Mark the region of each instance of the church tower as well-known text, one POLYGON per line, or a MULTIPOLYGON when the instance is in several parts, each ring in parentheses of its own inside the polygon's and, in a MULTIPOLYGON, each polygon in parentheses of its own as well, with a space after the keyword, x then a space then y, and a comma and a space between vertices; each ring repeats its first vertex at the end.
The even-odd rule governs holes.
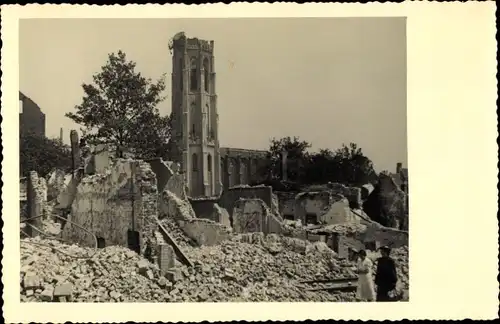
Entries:
POLYGON ((215 84, 214 41, 200 40, 196 38, 187 38, 183 33, 179 33, 174 36, 169 46, 172 52, 172 145, 172 160, 180 163, 191 197, 210 196, 217 195, 222 191, 220 152, 218 134, 218 123, 217 98, 215 84))

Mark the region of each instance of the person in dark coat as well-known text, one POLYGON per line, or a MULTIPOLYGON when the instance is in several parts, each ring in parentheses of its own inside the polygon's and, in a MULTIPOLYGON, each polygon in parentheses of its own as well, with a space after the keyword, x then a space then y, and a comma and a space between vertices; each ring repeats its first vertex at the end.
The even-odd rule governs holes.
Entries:
POLYGON ((377 292, 376 301, 392 301, 388 293, 396 288, 397 280, 397 275, 396 268, 394 260, 390 256, 390 247, 385 246, 380 249, 382 255, 377 261, 377 269, 375 279, 375 283, 377 286, 377 292))

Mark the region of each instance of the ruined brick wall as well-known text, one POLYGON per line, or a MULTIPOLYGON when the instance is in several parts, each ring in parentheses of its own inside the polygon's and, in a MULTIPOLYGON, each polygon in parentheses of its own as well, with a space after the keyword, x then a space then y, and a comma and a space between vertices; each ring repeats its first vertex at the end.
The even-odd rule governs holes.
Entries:
POLYGON ((362 189, 357 187, 350 187, 337 183, 329 183, 328 186, 329 190, 336 194, 339 194, 347 198, 352 209, 353 208, 359 208, 362 204, 362 189))
POLYGON ((233 213, 233 230, 237 233, 260 232, 267 234, 271 233, 282 234, 286 231, 282 220, 276 215, 272 213, 268 206, 260 199, 246 199, 242 198, 236 202, 233 213))
POLYGON ((329 206, 327 211, 319 216, 320 223, 328 224, 340 224, 348 222, 353 223, 358 221, 355 216, 350 209, 348 200, 345 198, 335 202, 329 206))
POLYGON ((392 248, 397 248, 409 245, 409 234, 407 231, 403 231, 396 229, 382 226, 376 223, 372 223, 366 226, 367 228, 365 232, 355 234, 357 239, 363 242, 379 242, 380 246, 388 245, 392 248))
POLYGON ((229 214, 227 210, 221 207, 217 204, 214 204, 214 213, 216 216, 214 217, 218 223, 230 228, 231 227, 230 218, 229 214))
POLYGON ((19 127, 20 131, 29 131, 34 133, 40 136, 45 136, 46 124, 45 115, 42 111, 40 107, 31 99, 23 94, 24 93, 19 92, 19 100, 22 101, 22 113, 19 114, 19 127))
POLYGON ((215 212, 214 207, 216 203, 217 205, 219 198, 194 199, 190 198, 189 201, 195 213, 197 218, 207 219, 218 222, 219 220, 214 212, 215 212))
POLYGON ((293 219, 295 214, 295 196, 298 194, 295 192, 284 192, 276 191, 275 194, 277 195, 279 203, 278 202, 279 210, 279 214, 283 217, 289 219, 293 219))
POLYGON ((21 179, 20 177, 20 200, 22 201, 26 201, 27 197, 27 181, 28 181, 26 177, 22 177, 21 179))
POLYGON ((261 199, 268 207, 272 206, 272 188, 268 186, 236 186, 224 191, 221 196, 219 202, 220 207, 225 208, 229 212, 231 219, 234 208, 236 202, 241 198, 245 198, 250 199, 250 198, 261 199))
MULTIPOLYGON (((106 245, 112 245, 131 246, 129 231, 138 232, 140 246, 143 250, 145 237, 153 235, 155 222, 152 218, 157 214, 157 203, 156 179, 154 174, 147 163, 128 160, 117 160, 107 173, 90 176, 83 178, 76 188, 76 193, 71 208, 71 213, 68 220, 82 226, 104 240, 106 245)), ((77 227, 68 222, 64 226, 62 234, 65 239, 88 246, 93 246, 95 243, 92 237, 77 227)))
POLYGON ((229 238, 231 234, 231 229, 221 224, 205 219, 193 219, 189 221, 183 222, 181 226, 185 234, 192 239, 197 242, 198 245, 203 246, 201 245, 209 246, 218 244, 220 242, 229 238))
POLYGON ((306 192, 298 194, 295 199, 295 220, 300 220, 304 224, 308 223, 306 221, 307 215, 315 215, 315 221, 318 222, 320 221, 320 216, 326 212, 330 206, 331 202, 331 197, 330 192, 326 191, 320 192, 306 192))
POLYGON ((23 209, 20 211, 22 212, 21 217, 30 219, 29 223, 35 227, 27 226, 25 234, 36 236, 40 235, 40 231, 42 230, 42 218, 46 216, 45 214, 47 198, 47 188, 45 178, 39 177, 36 171, 30 171, 28 178, 26 180, 26 195, 25 206, 20 205, 23 209))
POLYGON ((157 189, 157 181, 156 176, 151 167, 147 162, 140 161, 139 164, 139 172, 135 173, 136 177, 135 180, 140 189, 140 194, 137 195, 138 201, 136 215, 140 215, 139 221, 141 222, 140 227, 142 231, 140 238, 140 245, 143 253, 146 246, 145 241, 149 238, 154 241, 154 234, 157 228, 156 221, 158 213, 158 207, 159 197, 157 189))
POLYGON ((236 233, 261 232, 264 232, 265 227, 265 223, 267 215, 263 201, 258 199, 239 199, 236 203, 234 208, 233 215, 233 228, 236 233))
POLYGON ((146 161, 149 163, 152 170, 155 173, 157 181, 157 188, 158 192, 162 192, 165 187, 165 186, 174 173, 174 172, 170 167, 166 161, 164 161, 160 158, 155 158, 157 159, 153 159, 146 161))
POLYGON ((63 170, 57 169, 54 170, 54 171, 49 174, 47 184, 47 192, 48 200, 50 201, 56 198, 62 192, 65 187, 65 180, 66 174, 63 170))
POLYGON ((363 209, 371 219, 385 226, 390 227, 398 228, 401 223, 403 225, 408 224, 407 201, 407 196, 399 187, 391 176, 382 172, 379 176, 379 181, 374 190, 363 204, 363 209))

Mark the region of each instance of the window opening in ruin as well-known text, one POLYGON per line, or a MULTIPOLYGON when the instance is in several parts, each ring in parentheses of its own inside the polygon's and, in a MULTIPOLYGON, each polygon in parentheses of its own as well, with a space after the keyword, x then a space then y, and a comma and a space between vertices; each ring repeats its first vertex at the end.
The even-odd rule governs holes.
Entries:
POLYGON ((306 216, 306 224, 311 224, 316 225, 318 224, 317 219, 317 217, 315 213, 307 213, 306 216))
POLYGON ((139 233, 138 231, 128 230, 127 232, 128 244, 128 248, 134 251, 139 254, 140 254, 140 238, 139 233))
POLYGON ((207 58, 205 58, 203 63, 204 71, 204 84, 205 92, 209 93, 209 63, 207 58))
POLYGON ((378 242, 374 241, 368 241, 370 242, 365 242, 365 249, 371 251, 377 251, 377 250, 379 246, 378 242))
POLYGON ((194 57, 191 61, 190 83, 190 87, 191 91, 194 91, 198 89, 198 85, 197 68, 196 60, 194 57))
POLYGON ((292 220, 293 222, 294 218, 294 215, 292 214, 285 214, 284 213, 283 218, 287 220, 292 220))
POLYGON ((105 240, 104 238, 100 237, 96 237, 97 239, 97 248, 102 249, 100 248, 104 248, 106 247, 105 240))
POLYGON ((212 172, 212 158, 210 154, 208 154, 207 158, 207 162, 208 172, 212 172))
POLYGON ((194 139, 196 135, 195 128, 195 124, 192 124, 192 128, 191 133, 193 139, 194 139))
POLYGON ((198 154, 194 153, 192 155, 192 171, 198 171, 197 155, 198 154))
POLYGON ((337 253, 339 252, 339 248, 341 241, 340 243, 340 238, 338 234, 337 233, 333 233, 329 239, 327 239, 327 245, 328 245, 337 253))

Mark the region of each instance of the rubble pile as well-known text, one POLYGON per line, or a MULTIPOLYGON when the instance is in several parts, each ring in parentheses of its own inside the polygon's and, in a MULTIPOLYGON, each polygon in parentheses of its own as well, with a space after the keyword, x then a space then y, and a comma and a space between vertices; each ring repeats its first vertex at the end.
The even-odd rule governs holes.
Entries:
POLYGON ((333 258, 334 252, 327 248, 320 248, 321 244, 308 244, 311 248, 306 248, 305 244, 297 243, 305 241, 286 238, 281 238, 272 234, 265 237, 260 233, 237 235, 232 240, 223 241, 220 245, 189 250, 187 254, 195 263, 195 268, 200 269, 203 275, 190 278, 189 288, 208 292, 208 301, 218 301, 211 296, 217 296, 219 288, 224 291, 223 301, 345 301, 355 300, 355 294, 349 293, 331 294, 325 291, 306 292, 301 285, 299 281, 321 279, 333 279, 343 277, 350 277, 354 275, 352 264, 346 261, 338 261, 333 258))
POLYGON ((187 237, 183 230, 181 229, 175 220, 169 217, 168 217, 161 219, 160 222, 164 228, 165 228, 175 241, 180 247, 192 246, 196 246, 197 244, 191 238, 187 237))
MULTIPOLYGON (((39 237, 22 239, 21 250, 21 301, 127 302, 239 302, 279 301, 283 302, 304 301, 356 301, 355 292, 339 292, 331 293, 325 290, 307 291, 301 281, 356 277, 354 262, 341 259, 323 242, 312 243, 304 240, 275 234, 249 233, 235 235, 217 245, 197 247, 193 241, 187 237, 175 219, 167 217, 159 221, 195 266, 188 268, 176 260, 174 268, 162 273, 157 266, 152 264, 134 252, 124 247, 113 246, 102 249, 85 248, 39 237)), ((408 248, 404 247, 391 252, 398 265, 398 292, 408 291, 408 248)), ((330 225, 331 230, 345 234, 363 230, 359 224, 330 225)), ((59 225, 47 220, 43 222, 45 232, 55 235, 60 231, 59 225)), ((322 284, 312 284, 316 288, 322 284)), ((378 255, 372 254, 375 260, 378 255)))
MULTIPOLYGON (((320 279, 335 279, 355 276, 355 265, 349 261, 336 259, 335 254, 323 243, 306 243, 301 240, 273 235, 264 236, 260 233, 238 235, 215 246, 192 247, 186 244, 182 250, 194 262, 194 267, 178 266, 162 274, 158 268, 127 248, 119 247, 108 247, 96 250, 38 238, 23 239, 21 240, 50 246, 21 243, 21 301, 127 302, 160 302, 289 301, 356 301, 355 292, 333 294, 326 291, 306 291, 300 281, 320 279)), ((400 280, 398 287, 400 292, 408 289, 407 247, 392 251, 392 255, 399 266, 398 273, 400 280)))
POLYGON ((322 232, 337 233, 341 235, 350 236, 356 234, 365 232, 367 230, 367 226, 362 224, 356 223, 340 223, 342 224, 327 225, 317 229, 314 229, 308 230, 312 233, 322 232))
POLYGON ((157 301, 165 292, 160 286, 159 270, 131 250, 121 247, 109 247, 97 250, 64 244, 53 240, 45 240, 37 238, 22 239, 21 246, 21 274, 20 278, 21 290, 21 301, 60 301, 61 296, 66 301, 86 302, 139 301, 157 301))
POLYGON ((300 280, 334 277, 352 273, 351 264, 329 261, 321 249, 309 248, 306 254, 289 250, 286 244, 294 245, 290 242, 284 244, 271 234, 265 241, 262 235, 256 235, 262 244, 256 244, 248 239, 248 235, 244 235, 216 246, 196 248, 187 246, 184 251, 194 262, 195 266, 190 268, 181 266, 162 275, 157 267, 151 264, 132 251, 121 247, 108 247, 96 250, 38 238, 22 240, 48 246, 21 243, 21 301, 60 301, 61 296, 66 301, 91 302, 111 302, 156 301, 160 302, 219 301, 344 301, 356 299, 353 293, 333 295, 323 291, 317 292, 306 292, 298 285, 300 280), (71 256, 55 251, 52 247, 71 256))

